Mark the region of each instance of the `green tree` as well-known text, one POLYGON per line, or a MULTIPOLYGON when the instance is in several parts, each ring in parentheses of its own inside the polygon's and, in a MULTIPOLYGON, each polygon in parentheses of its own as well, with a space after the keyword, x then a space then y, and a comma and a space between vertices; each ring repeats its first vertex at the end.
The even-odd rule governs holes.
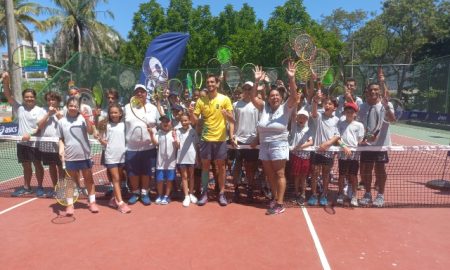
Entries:
MULTIPOLYGON (((14 12, 16 20, 17 30, 19 38, 30 41, 33 39, 32 36, 33 30, 29 29, 29 25, 34 26, 35 29, 39 31, 47 31, 50 26, 47 22, 36 19, 36 17, 41 15, 50 11, 51 10, 36 3, 31 2, 27 2, 23 0, 14 0, 14 12)), ((2 46, 6 45, 6 22, 4 0, 0 5, 0 45, 2 46)))
POLYGON ((360 28, 364 23, 367 18, 368 13, 360 9, 354 11, 348 12, 341 8, 333 10, 331 15, 327 16, 322 16, 321 24, 326 30, 334 32, 341 40, 346 41, 350 39, 353 32, 360 28))
MULTIPOLYGON (((52 17, 47 20, 54 26, 59 28, 53 41, 53 51, 55 59, 67 60, 73 52, 87 52, 94 55, 101 56, 105 54, 113 54, 117 50, 120 39, 120 35, 113 29, 109 26, 102 23, 97 20, 97 14, 99 13, 96 9, 97 4, 101 1, 108 4, 108 0, 53 0, 56 6, 56 9, 52 17)), ((106 16, 115 18, 110 10, 100 12, 106 16)))
POLYGON ((131 30, 128 35, 129 41, 122 45, 120 49, 121 59, 122 62, 138 67, 142 65, 146 50, 152 39, 161 34, 168 31, 166 15, 165 16, 164 10, 156 0, 151 0, 150 2, 141 4, 138 11, 133 15, 133 25, 131 30))

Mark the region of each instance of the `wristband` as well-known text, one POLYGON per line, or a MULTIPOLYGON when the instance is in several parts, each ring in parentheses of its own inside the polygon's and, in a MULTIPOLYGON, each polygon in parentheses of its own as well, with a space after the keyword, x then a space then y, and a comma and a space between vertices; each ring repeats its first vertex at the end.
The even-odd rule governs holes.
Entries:
POLYGON ((342 147, 346 147, 346 144, 342 142, 338 144, 340 145, 338 146, 342 147))

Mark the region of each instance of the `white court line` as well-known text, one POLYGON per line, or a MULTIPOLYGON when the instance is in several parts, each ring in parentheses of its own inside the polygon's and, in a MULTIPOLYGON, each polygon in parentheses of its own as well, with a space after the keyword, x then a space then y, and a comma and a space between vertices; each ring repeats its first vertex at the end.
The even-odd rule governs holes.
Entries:
MULTIPOLYGON (((1 211, 0 214, 1 215, 10 211, 21 206, 31 202, 38 199, 39 198, 32 198, 28 200, 15 205, 7 209, 1 211)), ((93 172, 93 176, 97 174, 105 171, 107 169, 104 169, 106 168, 102 169, 94 173, 93 172)), ((81 177, 80 180, 82 179, 81 177)))
POLYGON ((415 140, 423 142, 430 144, 434 144, 439 145, 439 144, 432 142, 420 139, 419 139, 412 137, 404 135, 398 134, 399 133, 394 133, 392 134, 397 136, 406 138, 415 140))
POLYGON ((32 198, 28 200, 15 205, 0 212, 0 216, 1 215, 10 211, 21 206, 29 203, 33 201, 39 199, 37 198, 32 198))
POLYGON ((310 217, 308 213, 307 208, 302 206, 301 208, 307 224, 309 230, 314 242, 315 247, 318 253, 320 261, 324 270, 330 270, 331 268, 328 261, 326 257, 318 236, 315 230, 314 226, 310 217))

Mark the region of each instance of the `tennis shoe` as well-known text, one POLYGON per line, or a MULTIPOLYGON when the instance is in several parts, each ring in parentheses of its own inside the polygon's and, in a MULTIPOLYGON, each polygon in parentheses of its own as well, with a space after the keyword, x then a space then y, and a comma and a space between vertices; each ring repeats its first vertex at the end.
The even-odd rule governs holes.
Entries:
POLYGON ((359 204, 362 206, 367 206, 372 203, 372 196, 370 192, 366 192, 363 197, 359 200, 359 204))
POLYGON ((131 197, 128 199, 128 203, 131 205, 135 204, 139 199, 139 195, 134 193, 133 193, 131 197))
POLYGON ((358 201, 356 197, 354 197, 356 196, 352 197, 351 202, 350 201, 351 206, 356 207, 360 206, 358 205, 358 201))
POLYGON ((115 197, 111 197, 108 203, 109 206, 113 208, 117 208, 118 206, 117 202, 116 201, 115 197))
POLYGON ((311 195, 311 196, 308 201, 308 205, 313 206, 317 206, 318 204, 318 200, 317 195, 311 195))
POLYGON ((198 206, 204 206, 208 201, 208 196, 207 192, 204 192, 201 197, 201 198, 197 203, 198 206))
POLYGON ((126 203, 122 201, 122 202, 118 204, 117 210, 121 213, 125 213, 124 214, 132 212, 131 211, 131 210, 126 203))
POLYGON ((219 196, 219 205, 222 206, 227 206, 228 203, 224 193, 220 193, 219 196))
POLYGON ((327 195, 322 195, 319 200, 319 204, 322 206, 327 206, 328 204, 328 200, 326 196, 327 195))
POLYGON ((186 196, 185 197, 183 201, 182 204, 184 207, 189 207, 189 206, 191 202, 191 200, 189 196, 190 195, 186 196))
POLYGON ((168 196, 164 196, 161 201, 161 205, 168 205, 171 201, 169 197, 168 196))
POLYGON ((336 201, 337 204, 342 205, 344 204, 344 196, 343 194, 339 194, 336 201))
POLYGON ((280 214, 286 211, 285 210, 285 209, 283 205, 281 204, 277 204, 275 207, 271 208, 270 208, 266 211, 266 215, 275 215, 280 214))
POLYGON ((31 188, 29 188, 22 187, 18 189, 11 194, 12 197, 18 197, 30 194, 34 193, 33 192, 31 188))
POLYGON ((73 204, 71 205, 66 206, 65 212, 66 216, 73 216, 74 214, 74 206, 73 204))
POLYGON ((384 205, 384 195, 379 193, 378 193, 373 203, 373 205, 377 206, 378 207, 383 207, 384 205))
POLYGON ((194 204, 196 204, 198 201, 197 197, 193 194, 189 194, 190 202, 194 204))
POLYGON ((155 201, 155 203, 159 205, 160 204, 161 204, 163 197, 162 195, 161 195, 157 197, 155 201))
POLYGON ((92 202, 88 204, 88 207, 91 213, 98 213, 99 211, 97 204, 94 202, 92 202))
POLYGON ((271 200, 269 203, 269 207, 270 209, 275 207, 276 205, 276 201, 275 200, 271 200))
POLYGON ((149 196, 150 195, 146 194, 141 196, 141 200, 142 204, 146 206, 151 205, 151 201, 149 196))
POLYGON ((45 192, 43 187, 38 187, 36 191, 36 197, 42 198, 46 196, 45 192))

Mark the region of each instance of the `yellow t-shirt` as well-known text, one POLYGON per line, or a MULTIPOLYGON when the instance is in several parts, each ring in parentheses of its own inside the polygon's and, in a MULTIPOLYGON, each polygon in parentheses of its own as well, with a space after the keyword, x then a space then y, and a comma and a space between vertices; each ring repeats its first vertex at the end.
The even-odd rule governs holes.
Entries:
POLYGON ((231 100, 226 96, 218 93, 216 97, 210 100, 209 97, 201 97, 197 102, 195 108, 194 113, 197 117, 201 115, 204 122, 202 131, 201 140, 206 141, 217 142, 226 141, 226 119, 222 112, 223 108, 228 112, 232 112, 233 108, 232 107, 231 100))

